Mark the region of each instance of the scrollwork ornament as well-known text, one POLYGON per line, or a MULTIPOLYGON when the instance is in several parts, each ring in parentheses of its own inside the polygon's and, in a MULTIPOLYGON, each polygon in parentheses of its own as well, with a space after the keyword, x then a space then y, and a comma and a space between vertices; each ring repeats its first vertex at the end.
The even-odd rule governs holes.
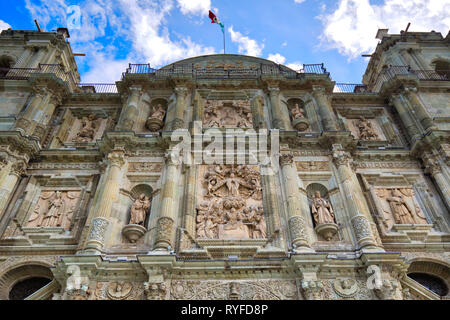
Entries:
POLYGON ((109 224, 109 223, 106 219, 100 218, 96 218, 92 220, 92 226, 91 230, 89 234, 88 241, 93 241, 91 240, 102 242, 103 244, 105 233, 109 224))
POLYGON ((157 222, 157 232, 156 239, 157 237, 157 242, 165 242, 170 245, 171 243, 172 233, 173 221, 171 218, 167 217, 161 217, 157 222))
POLYGON ((357 215, 359 216, 356 216, 351 220, 353 228, 354 228, 356 237, 358 240, 370 237, 372 237, 371 228, 367 218, 361 215, 357 215))

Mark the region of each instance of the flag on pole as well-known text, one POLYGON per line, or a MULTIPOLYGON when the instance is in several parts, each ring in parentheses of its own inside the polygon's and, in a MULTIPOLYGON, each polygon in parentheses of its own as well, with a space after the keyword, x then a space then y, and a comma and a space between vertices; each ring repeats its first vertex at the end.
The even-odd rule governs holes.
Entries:
POLYGON ((209 18, 211 19, 211 23, 215 23, 219 25, 221 28, 222 32, 224 32, 224 26, 217 17, 210 9, 209 11, 209 18))

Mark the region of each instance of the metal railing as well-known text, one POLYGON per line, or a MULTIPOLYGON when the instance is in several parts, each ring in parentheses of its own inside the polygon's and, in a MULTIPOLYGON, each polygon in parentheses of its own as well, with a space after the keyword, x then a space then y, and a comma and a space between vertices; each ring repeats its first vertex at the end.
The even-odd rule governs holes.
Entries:
POLYGON ((129 74, 144 74, 146 73, 153 78, 165 78, 173 76, 191 76, 196 79, 256 79, 264 75, 284 76, 285 78, 294 79, 302 77, 306 74, 324 74, 329 76, 329 74, 323 64, 305 64, 301 70, 295 71, 279 65, 274 65, 260 64, 259 66, 252 68, 242 68, 226 67, 196 68, 193 64, 179 65, 173 65, 169 67, 158 69, 151 68, 149 64, 129 64, 129 66, 122 75, 122 79, 129 74))
POLYGON ((390 66, 382 71, 380 73, 374 83, 373 88, 373 92, 378 92, 386 81, 388 81, 399 75, 408 75, 417 77, 419 80, 430 81, 450 81, 450 70, 414 70, 409 66, 390 66))
POLYGON ((360 84, 340 83, 336 83, 333 90, 334 93, 362 93, 369 92, 366 85, 360 84))
POLYGON ((116 84, 106 83, 79 83, 81 84, 77 84, 77 89, 74 91, 81 93, 118 93, 118 90, 116 84))

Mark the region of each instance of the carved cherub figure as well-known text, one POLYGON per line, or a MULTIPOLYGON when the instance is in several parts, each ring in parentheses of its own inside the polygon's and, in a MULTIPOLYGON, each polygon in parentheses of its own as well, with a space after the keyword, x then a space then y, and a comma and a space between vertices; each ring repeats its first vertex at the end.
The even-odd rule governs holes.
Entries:
POLYGON ((293 120, 300 118, 305 118, 305 112, 302 107, 301 109, 298 104, 299 103, 295 103, 294 107, 291 109, 291 113, 293 120))
POLYGON ((359 138, 362 140, 377 140, 378 138, 378 134, 377 134, 372 126, 372 123, 363 117, 361 117, 357 125, 359 130, 359 138))
POLYGON ((159 105, 153 107, 152 109, 151 118, 156 118, 162 121, 164 117, 166 112, 161 104, 157 104, 159 105))

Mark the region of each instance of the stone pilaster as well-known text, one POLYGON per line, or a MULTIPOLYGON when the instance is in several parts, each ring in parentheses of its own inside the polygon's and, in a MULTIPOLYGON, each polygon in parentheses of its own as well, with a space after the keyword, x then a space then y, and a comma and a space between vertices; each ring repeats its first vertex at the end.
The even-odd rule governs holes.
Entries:
POLYGON ((174 206, 176 187, 178 179, 177 171, 179 163, 171 156, 171 152, 166 153, 166 164, 167 168, 165 182, 162 191, 160 213, 156 225, 156 237, 154 246, 154 250, 168 250, 169 246, 173 249, 174 227, 175 219, 174 206))
POLYGON ((93 206, 90 214, 94 216, 91 223, 91 229, 86 244, 85 248, 87 252, 99 253, 101 250, 105 242, 105 235, 110 222, 109 220, 113 203, 116 201, 119 194, 121 172, 124 162, 124 150, 113 150, 108 156, 108 166, 106 170, 106 176, 102 185, 98 186, 97 192, 99 192, 98 197, 96 197, 96 202, 93 206))
POLYGON ((420 100, 417 94, 417 88, 405 88, 405 94, 413 109, 414 113, 417 117, 424 130, 427 130, 431 128, 436 129, 436 127, 431 116, 428 113, 424 105, 423 104, 420 100))
POLYGON ((0 186, 0 214, 2 214, 6 208, 9 199, 11 194, 15 187, 19 179, 24 172, 26 167, 25 163, 22 161, 16 161, 7 165, 4 169, 7 171, 5 176, 2 180, 0 186))
POLYGON ((416 140, 420 137, 420 133, 419 129, 412 118, 411 117, 400 94, 393 94, 390 99, 391 103, 393 104, 396 109, 405 128, 411 140, 416 140))
POLYGON ((132 131, 138 112, 139 103, 142 92, 141 86, 131 86, 130 89, 130 93, 122 110, 122 113, 119 120, 117 127, 119 130, 126 131, 132 131))
POLYGON ((256 96, 251 102, 252 109, 253 123, 255 129, 267 129, 267 125, 265 121, 264 120, 264 115, 263 106, 264 104, 263 97, 259 96, 256 96))
POLYGON ((350 154, 344 151, 341 145, 335 144, 333 147, 333 151, 332 156, 338 170, 338 180, 342 188, 343 196, 348 208, 352 225, 357 242, 360 248, 376 248, 376 241, 371 228, 372 219, 359 183, 353 171, 350 167, 350 164, 352 160, 350 154))
POLYGON ((171 127, 172 130, 181 129, 185 128, 184 114, 186 109, 186 98, 188 90, 184 87, 176 87, 174 90, 176 94, 176 100, 175 113, 174 118, 172 122, 171 127))
POLYGON ((271 104, 272 120, 272 128, 277 129, 286 130, 290 130, 290 123, 289 114, 286 106, 280 103, 280 89, 277 87, 268 87, 271 104))
POLYGON ((337 131, 337 125, 336 118, 332 109, 331 104, 327 96, 324 88, 316 86, 313 86, 312 94, 317 103, 319 116, 320 116, 324 131, 337 131))
POLYGON ((308 225, 304 216, 302 213, 302 208, 308 207, 307 202, 306 195, 299 192, 298 175, 293 165, 293 158, 292 154, 282 154, 280 157, 280 163, 284 180, 284 186, 287 199, 288 219, 288 223, 293 247, 297 250, 302 250, 299 248, 310 248, 307 230, 308 225))
POLYGON ((445 176, 443 170, 442 165, 439 160, 437 156, 429 153, 423 156, 423 160, 426 167, 426 172, 430 173, 435 181, 442 195, 443 199, 446 204, 449 209, 450 207, 450 184, 448 180, 445 176))

